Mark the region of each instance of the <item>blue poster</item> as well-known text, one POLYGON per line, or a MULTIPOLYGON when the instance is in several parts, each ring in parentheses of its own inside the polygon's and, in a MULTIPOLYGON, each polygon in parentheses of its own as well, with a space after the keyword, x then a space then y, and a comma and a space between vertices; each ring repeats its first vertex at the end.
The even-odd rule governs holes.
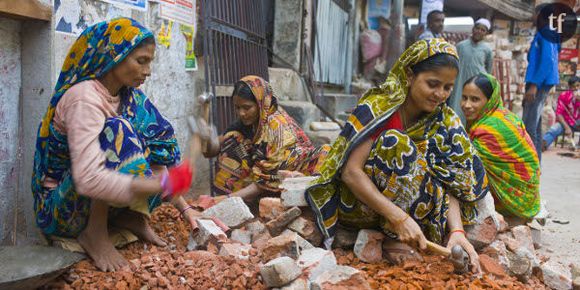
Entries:
POLYGON ((379 17, 383 17, 385 19, 389 19, 390 16, 391 0, 369 0, 367 3, 367 14, 368 18, 369 28, 374 30, 378 29, 380 24, 379 21, 379 17))

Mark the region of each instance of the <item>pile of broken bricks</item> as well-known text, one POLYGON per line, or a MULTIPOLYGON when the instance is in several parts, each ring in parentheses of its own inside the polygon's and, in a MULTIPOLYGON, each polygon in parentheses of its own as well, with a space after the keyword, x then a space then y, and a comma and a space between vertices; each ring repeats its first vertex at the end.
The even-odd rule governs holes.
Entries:
POLYGON ((160 248, 137 242, 120 251, 130 262, 130 269, 111 273, 98 272, 88 260, 80 262, 46 288, 83 289, 87 288, 110 289, 141 289, 158 288, 181 289, 219 288, 234 289, 262 289, 269 288, 292 289, 396 289, 405 284, 408 289, 460 287, 490 289, 544 289, 544 284, 553 289, 572 289, 570 270, 551 262, 544 257, 537 258, 533 241, 539 237, 535 229, 525 225, 509 228, 501 216, 492 209, 480 208, 481 217, 477 224, 466 229, 470 240, 479 251, 484 274, 479 278, 469 274, 459 275, 454 273, 452 264, 441 256, 425 256, 425 262, 411 262, 398 266, 389 265, 382 257, 383 233, 371 230, 351 231, 340 229, 335 237, 332 252, 321 248, 322 237, 315 226, 312 215, 305 203, 303 192, 308 178, 285 180, 285 190, 279 198, 262 198, 254 212, 239 198, 233 197, 214 204, 212 199, 199 199, 190 203, 203 210, 196 232, 192 234, 189 226, 172 206, 163 205, 154 212, 151 222, 154 228, 168 243, 168 247, 160 248))

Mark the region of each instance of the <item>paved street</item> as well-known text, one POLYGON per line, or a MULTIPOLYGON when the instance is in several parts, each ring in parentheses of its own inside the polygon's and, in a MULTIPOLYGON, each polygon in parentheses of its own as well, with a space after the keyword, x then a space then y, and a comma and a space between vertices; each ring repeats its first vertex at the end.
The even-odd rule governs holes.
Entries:
POLYGON ((541 188, 542 198, 547 202, 547 207, 551 214, 551 216, 546 225, 542 237, 543 243, 540 253, 548 256, 567 265, 572 262, 580 265, 580 159, 559 156, 556 152, 567 152, 560 149, 552 149, 543 155, 542 165, 541 188), (552 220, 562 220, 569 221, 569 224, 558 224, 552 220))

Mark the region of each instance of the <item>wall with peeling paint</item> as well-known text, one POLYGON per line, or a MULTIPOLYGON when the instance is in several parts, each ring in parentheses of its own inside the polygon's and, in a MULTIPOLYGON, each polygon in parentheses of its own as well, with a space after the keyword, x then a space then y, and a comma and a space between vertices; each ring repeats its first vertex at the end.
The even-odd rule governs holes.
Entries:
MULTIPOLYGON (((30 192, 30 181, 37 128, 51 96, 63 62, 69 48, 75 40, 76 36, 55 32, 53 23, 30 21, 20 21, 0 17, 0 33, 3 38, 0 44, 0 183, 3 187, 0 191, 0 245, 44 243, 43 239, 35 225, 32 196, 30 192)), ((195 97, 203 91, 203 64, 198 60, 199 71, 193 72, 185 71, 185 51, 186 41, 179 29, 179 24, 174 23, 169 48, 158 44, 152 70, 152 74, 142 88, 152 101, 175 127, 179 144, 185 154, 189 133, 186 118, 197 110, 195 97)), ((96 0, 59 0, 60 8, 71 10, 66 12, 77 13, 90 24, 117 16, 128 16, 136 19, 157 34, 163 22, 157 15, 158 8, 156 3, 150 3, 149 11, 145 12, 124 9, 96 0)), ((208 161, 198 160, 198 173, 194 187, 194 192, 208 193, 209 182, 208 173, 208 161)), ((38 0, 44 4, 52 5, 53 0, 38 0)))
POLYGON ((21 23, 20 21, 0 17, 0 35, 2 35, 2 41, 0 41, 0 160, 0 183, 2 187, 0 190, 0 226, 0 245, 13 242, 14 228, 13 218, 15 213, 14 206, 16 202, 15 198, 18 168, 18 154, 19 98, 21 86, 21 41, 20 37, 21 23))

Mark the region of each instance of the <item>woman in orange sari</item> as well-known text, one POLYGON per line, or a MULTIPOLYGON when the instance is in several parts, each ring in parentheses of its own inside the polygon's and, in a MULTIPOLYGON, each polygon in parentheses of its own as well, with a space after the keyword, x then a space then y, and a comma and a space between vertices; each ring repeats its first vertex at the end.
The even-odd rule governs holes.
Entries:
POLYGON ((273 194, 280 193, 280 171, 291 171, 306 175, 311 175, 317 172, 329 149, 328 144, 316 149, 305 133, 289 115, 281 108, 268 83, 262 78, 255 76, 246 76, 236 83, 233 94, 233 100, 238 120, 227 129, 224 135, 220 137, 220 147, 213 145, 206 157, 219 155, 214 183, 214 190, 220 195, 239 196, 248 201, 252 200, 262 194, 273 194))

